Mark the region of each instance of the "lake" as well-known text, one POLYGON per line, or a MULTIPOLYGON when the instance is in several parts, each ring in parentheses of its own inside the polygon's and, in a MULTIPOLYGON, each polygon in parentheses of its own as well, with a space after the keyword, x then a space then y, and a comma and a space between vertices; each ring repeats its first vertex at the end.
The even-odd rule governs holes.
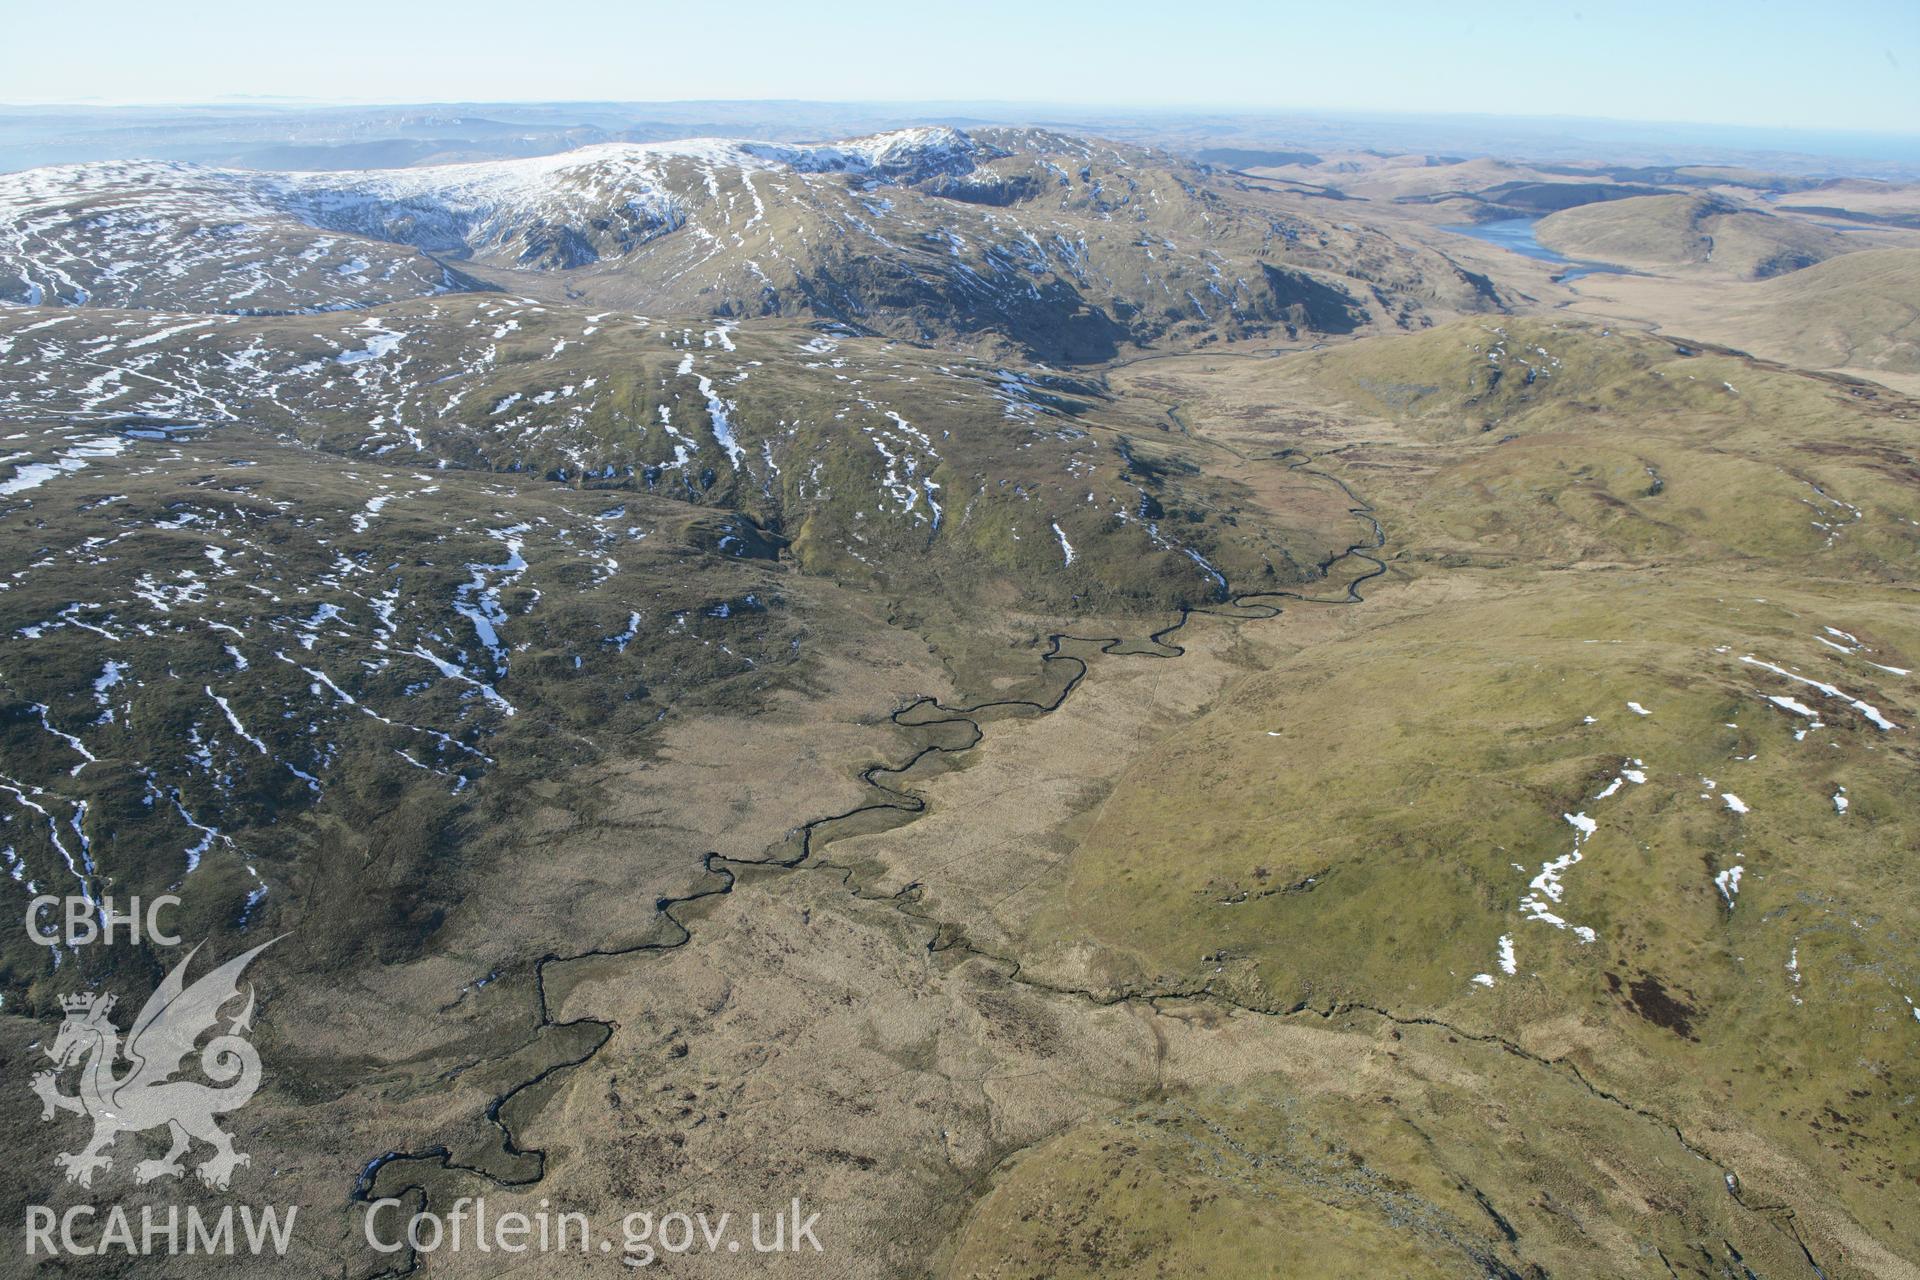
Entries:
POLYGON ((1557 264, 1564 264, 1570 269, 1553 275, 1555 282, 1566 283, 1591 274, 1637 274, 1627 267, 1595 261, 1572 259, 1539 243, 1533 231, 1538 218, 1520 217, 1476 224, 1444 226, 1440 229, 1480 240, 1531 258, 1557 264))

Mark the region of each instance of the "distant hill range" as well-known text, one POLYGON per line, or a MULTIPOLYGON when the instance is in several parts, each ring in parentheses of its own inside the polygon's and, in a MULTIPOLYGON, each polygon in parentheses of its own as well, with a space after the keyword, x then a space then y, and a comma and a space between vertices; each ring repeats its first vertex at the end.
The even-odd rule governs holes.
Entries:
POLYGON ((1369 228, 1302 215, 1176 155, 1038 130, 926 127, 819 145, 703 139, 656 143, 604 143, 545 157, 384 170, 274 173, 167 162, 121 161, 33 170, 0 178, 0 298, 15 302, 232 312, 323 311, 488 287, 681 315, 808 317, 911 340, 977 338, 1051 361, 1103 360, 1130 346, 1265 334, 1416 328, 1453 315, 1502 309, 1497 290, 1437 250, 1404 246, 1369 228))

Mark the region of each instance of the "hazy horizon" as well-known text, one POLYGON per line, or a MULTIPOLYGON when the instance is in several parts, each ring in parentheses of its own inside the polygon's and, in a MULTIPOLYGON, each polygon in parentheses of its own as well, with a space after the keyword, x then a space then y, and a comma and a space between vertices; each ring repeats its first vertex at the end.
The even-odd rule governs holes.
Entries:
POLYGON ((1055 103, 970 99, 847 100, 843 99, 489 100, 359 104, 283 98, 184 103, 0 105, 0 171, 110 159, 169 159, 257 168, 376 167, 547 153, 599 141, 656 141, 703 136, 745 137, 771 141, 827 140, 930 124, 976 127, 1029 125, 1193 152, 1221 149, 1487 156, 1526 163, 1757 166, 1803 174, 1907 180, 1920 176, 1920 134, 1589 117, 1363 110, 1237 111, 1196 107, 1055 103))
MULTIPOLYGON (((519 8, 488 0, 453 7, 442 0, 380 10, 378 36, 351 22, 314 26, 306 12, 212 0, 189 26, 149 7, 111 0, 101 6, 85 72, 49 60, 16 64, 0 92, 9 107, 250 105, 397 106, 461 103, 994 102, 1057 108, 1544 118, 1915 136, 1920 126, 1920 11, 1900 0, 1870 0, 1828 12, 1811 28, 1796 5, 1709 3, 1682 11, 1647 0, 1624 0, 1597 14, 1496 2, 1464 13, 1387 0, 1358 0, 1334 14, 1231 2, 1183 12, 1169 25, 1162 6, 1131 0, 1036 7, 988 0, 954 11, 854 2, 827 15, 759 2, 737 6, 718 49, 710 17, 676 7, 643 4, 529 25, 519 8), (448 42, 448 31, 510 31, 509 40, 448 42)), ((66 19, 46 9, 11 18, 21 48, 57 47, 66 19)))
POLYGON ((927 112, 939 109, 989 109, 1054 113, 1105 112, 1151 118, 1195 119, 1211 115, 1243 119, 1322 119, 1332 121, 1480 121, 1503 124, 1568 124, 1622 126, 1632 129, 1727 130, 1772 136, 1850 137, 1920 140, 1920 126, 1903 129, 1806 125, 1760 125, 1737 121, 1674 118, 1666 119, 1570 112, 1545 112, 1343 108, 1307 103, 1253 107, 1194 102, 1141 103, 1123 100, 1089 101, 1001 98, 691 97, 681 98, 505 97, 427 98, 334 98, 291 95, 231 94, 178 100, 95 98, 36 101, 0 100, 0 112, 223 110, 227 109, 346 110, 513 107, 561 108, 755 106, 849 107, 927 112))

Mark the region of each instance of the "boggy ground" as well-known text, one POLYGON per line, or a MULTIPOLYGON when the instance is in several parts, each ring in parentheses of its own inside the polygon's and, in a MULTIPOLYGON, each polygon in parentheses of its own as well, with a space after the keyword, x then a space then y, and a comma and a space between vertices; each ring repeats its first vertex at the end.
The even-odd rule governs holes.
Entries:
MULTIPOLYGON (((315 983, 277 983, 258 1035, 276 1076, 235 1129, 257 1164, 246 1197, 303 1205, 294 1269, 313 1274, 600 1275, 620 1254, 377 1256, 358 1235, 365 1200, 391 1194, 438 1209, 483 1192, 492 1210, 583 1209, 605 1233, 629 1210, 762 1213, 798 1197, 821 1212, 821 1255, 679 1257, 675 1272, 866 1275, 1387 1274, 1912 1274, 1914 919, 1906 793, 1915 724, 1911 403, 1891 393, 1587 325, 1484 321, 1277 359, 1214 355, 1140 361, 1111 372, 1097 437, 1209 478, 1253 527, 1313 530, 1325 577, 1166 622, 952 609, 751 565, 719 570, 708 596, 776 582, 806 659, 751 697, 693 701, 636 756, 586 752, 575 766, 512 770, 463 844, 454 903, 428 946, 315 983)), ((42 1176, 65 1139, 15 1100, 10 1198, 62 1207, 88 1195, 42 1176)), ((35 1054, 40 1023, 7 1019, 9 1060, 35 1054)), ((180 1199, 120 1187, 121 1203, 180 1199)))
MULTIPOLYGON (((115 314, 98 332, 70 313, 16 318, 10 387, 16 477, 0 527, 20 566, 7 581, 4 745, 10 812, 5 895, 18 911, 68 879, 120 896, 179 890, 183 932, 223 955, 284 933, 249 973, 261 1002, 252 1032, 269 1069, 262 1093, 230 1122, 251 1162, 232 1185, 245 1203, 295 1204, 297 1274, 374 1274, 405 1263, 367 1250, 358 1238, 362 1199, 419 1181, 436 1208, 463 1189, 527 1187, 566 1204, 597 1183, 566 1179, 525 1133, 596 1066, 629 1015, 569 996, 583 955, 627 981, 688 940, 698 901, 732 886, 742 863, 791 858, 809 820, 861 810, 833 832, 883 829, 916 803, 861 780, 869 761, 911 759, 916 784, 962 757, 978 735, 925 699, 1005 701, 1002 718, 1060 704, 1084 670, 1076 658, 1044 659, 1054 600, 1088 607, 1107 569, 1128 587, 1114 596, 1210 597, 1223 570, 1180 549, 1211 521, 1226 573, 1290 582, 1359 537, 1337 486, 1279 469, 1257 487, 1207 471, 1205 455, 1162 422, 1058 427, 1011 373, 962 382, 927 360, 917 373, 813 334, 739 335, 743 361, 726 376, 826 386, 834 421, 857 412, 908 429, 851 390, 883 369, 966 446, 1003 443, 950 520, 893 508, 859 427, 826 431, 854 464, 830 491, 853 526, 847 563, 785 551, 729 506, 777 502, 769 486, 716 483, 709 498, 614 459, 736 339, 725 329, 594 333, 590 317, 525 315, 543 334, 497 396, 528 420, 486 430, 497 448, 577 426, 592 456, 593 486, 555 456, 495 458, 491 470, 462 453, 474 423, 399 444, 372 426, 444 417, 452 402, 443 377, 409 378, 379 362, 438 360, 461 328, 355 318, 331 337, 318 320, 232 322, 214 338, 175 318, 115 314), (592 357, 630 368, 638 344, 664 347, 646 382, 666 398, 594 419, 556 405, 596 376, 550 368, 551 357, 596 337, 592 357), (955 596, 921 587, 935 530, 993 544, 971 553, 956 545, 955 596), (94 383, 116 351, 157 400, 105 405, 94 383), (424 412, 407 398, 431 386, 450 397, 424 412), (1117 490, 1111 513, 1093 511, 1092 490, 1117 490)), ((82 1123, 41 1124, 40 1104, 24 1087, 0 1104, 0 1123, 17 1144, 0 1189, 10 1204, 209 1207, 232 1202, 188 1178, 138 1185, 132 1168, 158 1135, 124 1135, 90 1188, 62 1182, 54 1157, 75 1147, 82 1123)), ((44 1066, 57 998, 81 987, 110 991, 135 1008, 180 954, 153 947, 74 948, 55 955, 12 934, 5 949, 7 1061, 44 1066)), ((756 464, 728 458, 725 414, 776 476, 772 435, 789 438, 800 397, 714 406, 684 432, 718 477, 756 464)), ((1161 610, 1086 624, 1139 645, 1161 610)), ((151 1265, 115 1255, 96 1263, 107 1274, 151 1265)))
MULTIPOLYGON (((904 713, 894 761, 943 746, 885 785, 928 806, 761 840, 764 852, 712 864, 707 897, 671 908, 659 950, 546 965, 553 1032, 612 1024, 588 1060, 519 1094, 501 1113, 541 1177, 483 1124, 449 1150, 495 1179, 447 1171, 440 1156, 380 1168, 373 1190, 423 1189, 431 1204, 484 1187, 500 1211, 549 1198, 608 1217, 630 1208, 752 1212, 800 1195, 823 1208, 823 1253, 759 1262, 794 1274, 1613 1274, 1912 1275, 1912 1182, 1913 898, 1907 880, 1915 615, 1901 572, 1915 529, 1903 455, 1914 408, 1895 396, 1584 327, 1510 323, 1271 361, 1200 356, 1139 363, 1113 376, 1124 403, 1176 405, 1179 428, 1241 470, 1337 477, 1382 524, 1384 574, 1356 552, 1318 589, 1200 614, 1158 639, 1085 623, 1059 649, 1090 663, 997 680, 950 650, 948 708, 904 713), (1487 381, 1490 351, 1543 372, 1487 381)), ((525 1274, 587 1274, 601 1261, 552 1255, 522 1264, 525 1274)), ((679 1272, 726 1274, 739 1260, 688 1256, 679 1272)), ((441 1256, 444 1274, 492 1274, 485 1263, 441 1256)))

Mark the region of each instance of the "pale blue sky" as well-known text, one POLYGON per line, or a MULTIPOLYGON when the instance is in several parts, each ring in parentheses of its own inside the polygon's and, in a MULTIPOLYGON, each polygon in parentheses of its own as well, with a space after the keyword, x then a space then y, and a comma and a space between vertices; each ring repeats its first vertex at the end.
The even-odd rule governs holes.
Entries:
POLYGON ((14 51, 0 73, 0 102, 205 102, 238 95, 277 95, 345 102, 752 99, 787 98, 841 101, 972 100, 1253 109, 1561 115, 1920 133, 1920 0, 1574 0, 1481 1, 1325 0, 1310 4, 1213 0, 975 0, 967 5, 863 0, 576 3, 569 0, 347 0, 294 4, 273 0, 97 0, 80 8, 34 0, 0 0, 0 26, 14 51))

